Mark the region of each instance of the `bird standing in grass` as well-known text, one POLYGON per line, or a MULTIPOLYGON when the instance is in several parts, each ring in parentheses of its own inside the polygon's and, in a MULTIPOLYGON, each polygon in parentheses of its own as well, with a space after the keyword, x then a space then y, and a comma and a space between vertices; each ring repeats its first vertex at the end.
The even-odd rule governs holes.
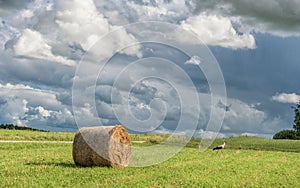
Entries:
POLYGON ((213 150, 217 150, 218 151, 222 149, 224 149, 224 148, 226 144, 225 140, 223 144, 218 146, 214 148, 213 149, 213 150))

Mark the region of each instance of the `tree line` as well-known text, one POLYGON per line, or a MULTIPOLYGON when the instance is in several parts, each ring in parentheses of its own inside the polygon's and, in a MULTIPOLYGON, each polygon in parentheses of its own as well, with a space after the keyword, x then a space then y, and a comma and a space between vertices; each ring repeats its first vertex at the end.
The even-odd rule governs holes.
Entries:
POLYGON ((48 132, 48 131, 37 129, 23 126, 19 126, 12 124, 0 124, 0 129, 4 129, 15 130, 24 130, 37 131, 48 132))

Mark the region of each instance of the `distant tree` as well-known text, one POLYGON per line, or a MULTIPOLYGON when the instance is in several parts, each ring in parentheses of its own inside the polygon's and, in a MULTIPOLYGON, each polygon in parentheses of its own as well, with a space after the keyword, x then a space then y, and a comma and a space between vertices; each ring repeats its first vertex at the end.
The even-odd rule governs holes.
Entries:
POLYGON ((299 134, 300 132, 300 100, 297 105, 293 107, 291 108, 293 108, 295 113, 294 124, 293 126, 294 130, 298 132, 299 134))
POLYGON ((294 130, 283 130, 277 133, 273 136, 273 139, 287 139, 296 140, 300 139, 300 135, 294 130))
POLYGON ((277 133, 273 136, 273 139, 293 139, 300 140, 300 99, 296 106, 291 107, 294 109, 295 114, 293 128, 295 130, 283 130, 277 133))
POLYGON ((5 129, 15 129, 16 126, 12 124, 2 124, 1 123, 0 128, 5 129))

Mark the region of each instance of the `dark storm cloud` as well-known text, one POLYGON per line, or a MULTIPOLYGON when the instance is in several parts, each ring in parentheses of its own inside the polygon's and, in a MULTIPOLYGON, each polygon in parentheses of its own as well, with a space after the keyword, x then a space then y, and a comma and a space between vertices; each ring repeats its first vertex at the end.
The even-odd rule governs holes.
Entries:
POLYGON ((244 0, 236 1, 232 0, 224 1, 232 7, 228 8, 232 15, 240 15, 245 18, 245 21, 253 26, 258 26, 262 23, 266 29, 271 30, 279 30, 290 32, 288 31, 294 32, 299 29, 300 25, 300 9, 299 11, 300 3, 298 0, 264 0, 257 2, 244 0))
POLYGON ((35 0, 0 0, 0 16, 6 16, 10 14, 15 13, 21 10, 22 9, 26 8, 26 6, 30 3, 34 1, 35 0))
POLYGON ((199 14, 200 12, 205 11, 208 13, 213 13, 220 14, 226 16, 238 17, 243 25, 252 29, 259 32, 269 32, 274 34, 283 35, 299 35, 300 23, 300 1, 296 0, 263 0, 259 1, 239 0, 215 0, 211 1, 201 0, 197 0, 197 7, 194 14, 199 14))

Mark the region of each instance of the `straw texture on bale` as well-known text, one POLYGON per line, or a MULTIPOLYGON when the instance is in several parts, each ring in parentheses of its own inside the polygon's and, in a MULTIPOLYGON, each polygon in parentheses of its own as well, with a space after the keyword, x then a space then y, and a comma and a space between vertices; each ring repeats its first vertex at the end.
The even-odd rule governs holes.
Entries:
POLYGON ((128 166, 130 158, 131 152, 129 135, 124 127, 120 125, 115 126, 107 126, 89 127, 81 128, 76 132, 73 143, 73 149, 72 153, 73 155, 73 159, 76 165, 85 166, 109 166, 115 168, 120 168, 128 166))

